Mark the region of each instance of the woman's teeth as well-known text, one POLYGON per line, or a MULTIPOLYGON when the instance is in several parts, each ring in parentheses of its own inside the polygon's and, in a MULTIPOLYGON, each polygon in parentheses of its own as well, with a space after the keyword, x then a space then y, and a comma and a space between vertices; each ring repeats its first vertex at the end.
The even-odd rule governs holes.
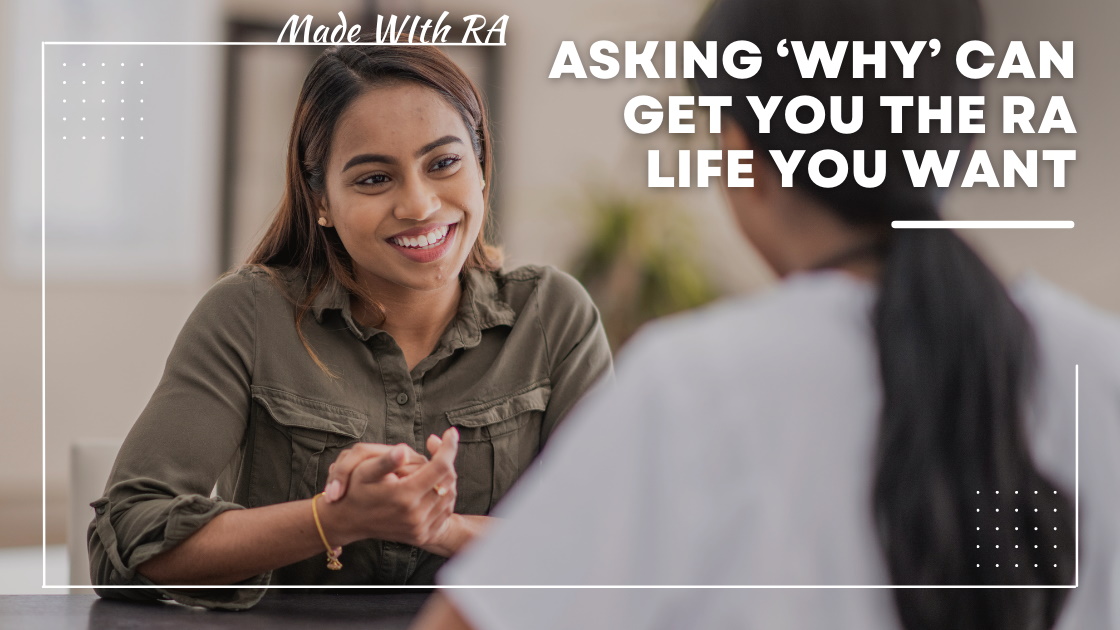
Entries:
POLYGON ((430 248, 440 245, 445 239, 449 231, 450 226, 445 225, 434 229, 427 233, 414 237, 393 237, 389 240, 395 244, 402 247, 415 248, 430 248))

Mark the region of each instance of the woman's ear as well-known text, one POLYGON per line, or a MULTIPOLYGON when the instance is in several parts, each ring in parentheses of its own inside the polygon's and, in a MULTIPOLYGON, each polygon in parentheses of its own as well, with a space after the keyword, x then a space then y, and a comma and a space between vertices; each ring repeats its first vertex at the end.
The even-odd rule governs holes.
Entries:
POLYGON ((322 227, 333 227, 333 223, 325 195, 323 195, 318 197, 316 202, 317 210, 317 223, 322 227))

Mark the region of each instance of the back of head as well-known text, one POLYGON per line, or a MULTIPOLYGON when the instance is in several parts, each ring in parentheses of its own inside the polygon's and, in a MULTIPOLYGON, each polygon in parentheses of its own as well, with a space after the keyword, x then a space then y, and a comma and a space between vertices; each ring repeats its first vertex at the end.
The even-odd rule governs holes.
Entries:
POLYGON ((889 219, 931 218, 939 199, 939 188, 914 188, 907 177, 901 150, 966 150, 971 137, 957 133, 918 133, 916 106, 904 109, 901 133, 891 133, 891 110, 880 106, 880 96, 930 96, 935 104, 939 98, 978 95, 980 82, 962 77, 955 69, 954 52, 959 45, 982 36, 979 8, 974 0, 947 0, 935 2, 900 2, 893 0, 752 0, 744 2, 716 2, 705 17, 695 38, 699 41, 718 41, 721 48, 734 40, 749 40, 761 49, 764 59, 756 76, 741 81, 722 74, 714 78, 701 75, 695 82, 702 93, 734 96, 729 115, 743 128, 756 151, 805 149, 807 154, 828 149, 839 151, 851 163, 852 151, 886 150, 887 178, 881 187, 862 189, 851 176, 835 188, 820 188, 808 177, 806 168, 796 170, 795 186, 818 197, 852 224, 880 224, 889 219), (798 134, 787 125, 781 109, 797 95, 813 96, 828 109, 834 96, 840 99, 844 119, 850 119, 852 98, 862 99, 863 122, 855 134, 840 133, 827 123, 813 134, 798 134), (846 45, 844 61, 835 77, 827 79, 819 66, 813 77, 803 78, 792 48, 795 40, 810 49, 819 41, 831 51, 846 45), (875 70, 868 66, 860 79, 853 76, 852 53, 858 41, 868 53, 880 41, 885 51, 884 78, 875 78, 875 70), (892 40, 908 46, 937 39, 941 51, 934 56, 926 46, 918 57, 913 78, 905 78, 901 62, 891 48, 892 40), (773 96, 784 97, 767 133, 760 133, 758 121, 744 95, 755 96, 764 103, 773 96), (790 52, 783 58, 775 52, 784 39, 790 52))
MULTIPOLYGON (((887 0, 722 0, 711 8, 694 39, 718 42, 721 50, 733 41, 750 40, 763 51, 761 70, 751 79, 697 78, 696 89, 705 94, 733 96, 729 115, 743 128, 756 153, 836 150, 851 161, 853 150, 886 150, 886 180, 878 187, 862 188, 850 177, 833 189, 817 186, 800 167, 793 183, 849 225, 879 227, 884 238, 874 322, 884 394, 872 505, 880 545, 894 585, 1067 585, 1074 581, 1072 506, 1039 471, 1028 453, 1023 413, 1033 382, 1034 337, 1031 329, 997 277, 961 239, 950 230, 891 230, 891 220, 938 219, 942 189, 913 187, 902 157, 902 150, 968 150, 971 138, 961 133, 919 133, 913 106, 903 118, 903 133, 890 133, 890 110, 880 106, 880 96, 930 96, 937 107, 941 96, 955 98, 979 93, 979 83, 962 77, 955 68, 956 48, 983 35, 977 0, 902 2, 887 0), (842 97, 847 118, 850 97, 863 97, 864 122, 857 132, 844 135, 825 123, 819 132, 802 136, 789 128, 780 110, 772 117, 770 131, 763 134, 745 96, 792 98, 801 94, 814 96, 828 107, 830 97, 842 97), (782 39, 812 44, 862 41, 867 52, 879 41, 886 45, 886 77, 853 78, 849 56, 836 78, 801 78, 793 53, 783 58, 774 53, 782 39), (1001 520, 1024 534, 993 531, 996 491, 1042 492, 1060 509, 1043 527, 1040 514, 1027 508, 1001 520), (941 44, 938 55, 921 54, 912 79, 905 78, 890 41, 907 46, 935 39, 941 44), (995 550, 996 541, 1022 538, 1021 560, 1000 561, 1011 553, 995 550)), ((893 591, 901 623, 909 630, 956 629, 1020 630, 1052 628, 1068 591, 1063 589, 898 589, 893 591)))

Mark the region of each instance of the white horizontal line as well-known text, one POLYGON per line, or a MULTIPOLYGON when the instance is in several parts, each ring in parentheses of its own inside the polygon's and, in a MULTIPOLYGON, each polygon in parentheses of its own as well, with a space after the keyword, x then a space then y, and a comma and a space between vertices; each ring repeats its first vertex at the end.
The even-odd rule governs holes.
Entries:
MULTIPOLYGON (((1013 589, 1017 588, 1044 589, 1074 589, 1076 585, 859 585, 273 585, 253 586, 237 585, 93 585, 97 588, 114 589, 325 589, 484 589, 996 589, 1013 589)), ((50 585, 44 584, 41 588, 91 588, 90 584, 66 585, 50 585)))
POLYGON ((43 45, 156 45, 179 46, 309 46, 369 46, 373 45, 392 46, 505 46, 505 43, 436 42, 341 42, 337 43, 323 42, 233 42, 199 41, 192 42, 176 41, 151 42, 133 41, 119 41, 115 42, 101 41, 42 41, 43 45))
POLYGON ((1044 221, 1017 221, 1013 220, 997 221, 962 221, 936 220, 934 221, 892 221, 891 226, 896 229, 1072 229, 1075 225, 1073 221, 1064 220, 1044 221))

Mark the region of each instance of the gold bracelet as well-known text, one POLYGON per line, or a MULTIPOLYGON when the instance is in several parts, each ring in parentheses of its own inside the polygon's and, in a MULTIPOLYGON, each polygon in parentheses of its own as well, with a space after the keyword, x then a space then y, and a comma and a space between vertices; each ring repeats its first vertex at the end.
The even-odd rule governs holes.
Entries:
POLYGON ((340 570, 342 565, 338 558, 339 553, 332 548, 328 542, 320 521, 317 509, 317 499, 325 493, 321 492, 312 498, 312 510, 315 523, 317 529, 320 537, 326 549, 327 561, 327 568, 331 570, 340 570))

